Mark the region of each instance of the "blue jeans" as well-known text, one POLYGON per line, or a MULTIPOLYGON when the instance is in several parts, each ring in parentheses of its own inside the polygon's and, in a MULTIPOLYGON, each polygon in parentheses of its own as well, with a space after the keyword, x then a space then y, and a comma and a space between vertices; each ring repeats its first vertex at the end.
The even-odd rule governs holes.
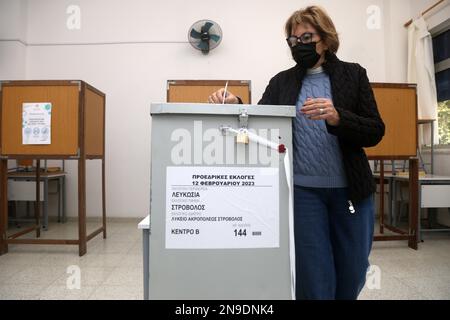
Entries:
POLYGON ((365 282, 367 269, 369 265, 368 259, 372 244, 374 225, 374 204, 373 195, 354 205, 355 212, 351 214, 347 188, 311 188, 295 186, 294 195, 294 219, 296 262, 296 299, 356 299, 364 286, 365 282))

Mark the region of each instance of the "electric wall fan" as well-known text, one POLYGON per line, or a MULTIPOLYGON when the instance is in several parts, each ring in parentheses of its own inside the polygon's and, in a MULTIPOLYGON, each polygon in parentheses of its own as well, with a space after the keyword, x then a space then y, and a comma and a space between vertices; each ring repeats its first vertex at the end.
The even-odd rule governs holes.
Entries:
POLYGON ((200 50, 205 55, 209 53, 209 51, 217 47, 220 43, 222 39, 222 31, 220 27, 216 22, 209 20, 200 20, 193 24, 190 29, 188 36, 189 42, 195 49, 200 50))

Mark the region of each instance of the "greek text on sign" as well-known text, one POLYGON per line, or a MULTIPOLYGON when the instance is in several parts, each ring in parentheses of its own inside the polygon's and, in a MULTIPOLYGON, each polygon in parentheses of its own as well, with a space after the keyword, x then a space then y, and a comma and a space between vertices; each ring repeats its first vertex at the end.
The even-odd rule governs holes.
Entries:
POLYGON ((279 247, 279 168, 243 167, 167 167, 166 207, 166 249, 225 249, 248 248, 274 248, 279 247))
POLYGON ((27 145, 42 145, 51 144, 51 118, 52 104, 47 102, 45 103, 23 103, 22 108, 23 113, 22 120, 22 144, 27 145))

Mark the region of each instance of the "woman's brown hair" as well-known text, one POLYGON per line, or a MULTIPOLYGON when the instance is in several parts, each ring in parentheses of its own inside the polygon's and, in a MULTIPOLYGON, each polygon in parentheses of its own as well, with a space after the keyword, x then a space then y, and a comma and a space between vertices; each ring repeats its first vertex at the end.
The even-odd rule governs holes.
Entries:
POLYGON ((292 33, 299 24, 310 24, 314 28, 315 28, 328 48, 328 52, 329 51, 334 54, 338 51, 339 45, 339 38, 335 27, 333 22, 330 17, 325 10, 318 6, 309 6, 293 13, 288 19, 286 23, 285 28, 286 36, 288 37, 292 35, 292 33))

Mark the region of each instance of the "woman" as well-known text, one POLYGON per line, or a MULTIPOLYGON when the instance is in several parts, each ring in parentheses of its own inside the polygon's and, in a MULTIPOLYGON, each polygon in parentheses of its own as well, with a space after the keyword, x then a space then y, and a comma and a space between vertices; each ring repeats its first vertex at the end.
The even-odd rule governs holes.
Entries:
MULTIPOLYGON (((296 254, 296 299, 356 299, 364 285, 372 242, 374 223, 374 206, 373 197, 375 185, 369 164, 363 148, 374 146, 382 139, 385 129, 383 121, 380 117, 371 87, 365 69, 358 64, 340 61, 335 55, 339 46, 339 39, 333 22, 324 10, 316 6, 311 6, 293 13, 286 23, 285 29, 289 46, 297 66, 278 74, 271 79, 259 104, 270 105, 297 105, 297 115, 293 122, 294 202, 294 222, 296 254)), ((222 103, 224 90, 220 89, 209 97, 209 103, 222 103)), ((228 93, 224 103, 242 103, 239 97, 228 93)))

